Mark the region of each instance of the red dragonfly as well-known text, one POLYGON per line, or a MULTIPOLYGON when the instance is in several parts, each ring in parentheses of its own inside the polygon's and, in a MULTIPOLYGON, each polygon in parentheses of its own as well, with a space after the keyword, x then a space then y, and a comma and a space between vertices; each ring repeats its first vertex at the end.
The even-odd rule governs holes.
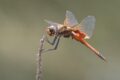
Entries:
POLYGON ((92 35, 92 33, 94 29, 96 20, 94 16, 88 16, 82 20, 80 24, 78 22, 73 13, 69 11, 66 11, 66 16, 63 24, 61 24, 47 20, 45 20, 49 25, 49 27, 47 27, 46 31, 49 36, 54 36, 54 38, 52 42, 49 41, 46 35, 46 39, 45 40, 50 44, 55 46, 54 48, 46 50, 47 51, 56 50, 58 46, 60 39, 63 35, 64 38, 66 38, 72 37, 72 39, 76 39, 75 40, 80 42, 90 49, 100 58, 105 61, 106 61, 105 57, 103 56, 102 55, 102 54, 89 44, 85 39, 90 39, 92 35))

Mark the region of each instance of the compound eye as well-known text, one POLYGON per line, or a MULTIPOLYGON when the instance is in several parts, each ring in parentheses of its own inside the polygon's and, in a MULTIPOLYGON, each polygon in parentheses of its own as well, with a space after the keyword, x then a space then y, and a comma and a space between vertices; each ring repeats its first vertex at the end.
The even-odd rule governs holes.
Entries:
POLYGON ((50 28, 48 28, 47 31, 48 35, 53 36, 55 33, 54 29, 50 28))
POLYGON ((53 33, 54 33, 54 30, 53 29, 49 29, 50 32, 53 33))

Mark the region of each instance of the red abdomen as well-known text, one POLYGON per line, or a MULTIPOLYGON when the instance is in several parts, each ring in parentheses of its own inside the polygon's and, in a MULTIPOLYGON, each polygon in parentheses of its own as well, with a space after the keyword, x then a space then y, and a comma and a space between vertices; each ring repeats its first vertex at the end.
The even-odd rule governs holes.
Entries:
POLYGON ((85 34, 84 33, 79 31, 80 30, 77 30, 71 33, 74 34, 72 36, 75 40, 80 41, 85 38, 85 34))

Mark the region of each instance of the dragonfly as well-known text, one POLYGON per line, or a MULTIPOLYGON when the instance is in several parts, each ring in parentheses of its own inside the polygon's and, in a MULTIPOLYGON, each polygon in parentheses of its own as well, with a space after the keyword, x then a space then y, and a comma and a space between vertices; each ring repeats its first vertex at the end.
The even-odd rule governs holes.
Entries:
POLYGON ((106 61, 106 58, 97 50, 89 44, 86 40, 86 39, 90 39, 92 37, 94 28, 95 28, 95 24, 96 20, 94 16, 89 16, 85 17, 79 24, 73 13, 72 12, 67 10, 66 12, 65 19, 63 23, 64 24, 62 24, 55 22, 47 20, 44 21, 46 22, 50 25, 46 28, 46 31, 47 35, 51 37, 52 36, 55 38, 51 41, 49 40, 47 36, 46 37, 45 39, 49 44, 55 46, 52 48, 45 51, 49 51, 56 50, 58 46, 59 42, 61 38, 61 37, 68 38, 70 37, 75 40, 82 43, 84 45, 88 48, 93 51, 93 53, 97 55, 100 58, 105 61, 106 61))

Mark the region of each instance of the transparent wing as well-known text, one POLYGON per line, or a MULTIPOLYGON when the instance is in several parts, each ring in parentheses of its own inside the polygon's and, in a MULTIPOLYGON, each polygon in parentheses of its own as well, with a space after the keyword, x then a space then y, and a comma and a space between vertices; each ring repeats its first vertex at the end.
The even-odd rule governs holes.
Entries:
POLYGON ((94 16, 88 16, 83 20, 81 21, 80 26, 80 31, 84 32, 86 35, 85 39, 89 39, 92 35, 95 25, 96 20, 94 16))
POLYGON ((64 23, 64 25, 72 27, 73 26, 77 25, 78 23, 78 22, 75 17, 73 13, 67 10, 66 13, 66 17, 64 23))
POLYGON ((61 29, 62 26, 63 28, 63 25, 58 23, 47 20, 44 21, 47 22, 50 26, 49 27, 53 28, 56 32, 61 29))
POLYGON ((54 22, 47 20, 43 20, 46 22, 50 25, 53 26, 57 27, 59 24, 59 23, 54 22))

